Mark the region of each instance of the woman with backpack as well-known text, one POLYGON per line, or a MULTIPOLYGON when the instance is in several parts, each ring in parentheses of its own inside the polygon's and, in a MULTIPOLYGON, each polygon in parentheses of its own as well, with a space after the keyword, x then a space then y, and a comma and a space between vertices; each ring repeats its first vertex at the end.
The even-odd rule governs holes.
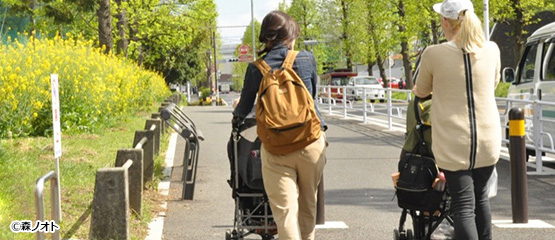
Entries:
POLYGON ((278 229, 279 239, 314 239, 317 192, 325 164, 325 150, 326 144, 323 131, 327 128, 313 100, 316 96, 317 72, 315 58, 309 51, 294 52, 295 40, 299 37, 300 31, 298 24, 286 13, 279 11, 272 11, 264 17, 261 27, 259 40, 265 47, 257 53, 262 57, 257 61, 248 65, 240 100, 233 113, 232 124, 236 126, 251 112, 258 94, 258 100, 256 108, 257 132, 262 142, 261 153, 263 182, 270 204, 273 216, 278 229), (306 122, 291 127, 275 128, 266 126, 270 123, 292 120, 290 118, 282 119, 271 119, 290 115, 298 110, 304 114, 296 114, 306 117, 306 122), (289 135, 292 130, 301 132, 304 137, 300 139, 294 134, 289 135), (276 101, 282 96, 295 96, 276 101), (289 79, 283 80, 286 74, 289 79), (304 101, 297 102, 300 98, 304 101), (298 84, 294 81, 303 82, 298 84))
POLYGON ((456 239, 492 239, 491 228, 491 215, 488 196, 487 182, 490 177, 499 158, 501 135, 500 120, 494 94, 495 89, 500 79, 500 51, 496 44, 485 39, 481 22, 474 12, 471 0, 447 0, 434 5, 433 9, 441 15, 441 26, 448 42, 428 47, 423 53, 418 74, 413 92, 421 98, 433 93, 432 106, 432 149, 438 166, 444 171, 452 201, 451 207, 453 215, 456 239))

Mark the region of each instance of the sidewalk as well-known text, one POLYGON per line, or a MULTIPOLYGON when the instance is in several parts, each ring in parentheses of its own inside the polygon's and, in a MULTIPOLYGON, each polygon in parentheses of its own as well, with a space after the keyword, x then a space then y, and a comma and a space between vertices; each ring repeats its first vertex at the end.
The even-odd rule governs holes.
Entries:
MULTIPOLYGON (((326 222, 332 223, 316 230, 316 239, 391 239, 393 231, 398 225, 401 209, 397 207, 390 175, 396 168, 404 133, 396 131, 388 131, 370 124, 364 125, 356 121, 344 120, 337 117, 324 116, 330 128, 326 133, 331 146, 327 149, 327 163, 324 174, 326 222)), ((202 132, 206 140, 200 143, 200 154, 194 200, 190 201, 181 200, 181 173, 183 145, 182 139, 178 137, 176 153, 163 229, 163 239, 224 239, 226 229, 231 229, 233 224, 234 202, 231 196, 231 190, 226 182, 230 173, 226 147, 230 134, 231 107, 187 107, 183 109, 202 132)), ((538 219, 555 226, 555 176, 528 176, 529 219, 538 219)), ((498 164, 499 182, 498 196, 491 200, 493 221, 511 220, 511 202, 509 162, 501 159, 498 164)), ((493 226, 494 239, 552 239, 555 232, 555 228, 502 228, 493 226)))

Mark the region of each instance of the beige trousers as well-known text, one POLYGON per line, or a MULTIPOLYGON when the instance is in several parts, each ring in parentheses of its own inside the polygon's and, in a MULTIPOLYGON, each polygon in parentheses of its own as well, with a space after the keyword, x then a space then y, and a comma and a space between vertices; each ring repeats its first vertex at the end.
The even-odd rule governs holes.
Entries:
POLYGON ((303 149, 284 155, 274 155, 265 150, 264 146, 261 147, 262 169, 263 179, 266 192, 268 196, 273 216, 277 226, 280 240, 310 240, 314 239, 314 233, 316 217, 316 204, 318 187, 323 171, 326 159, 325 154, 326 141, 323 131, 322 136, 317 140, 303 149))

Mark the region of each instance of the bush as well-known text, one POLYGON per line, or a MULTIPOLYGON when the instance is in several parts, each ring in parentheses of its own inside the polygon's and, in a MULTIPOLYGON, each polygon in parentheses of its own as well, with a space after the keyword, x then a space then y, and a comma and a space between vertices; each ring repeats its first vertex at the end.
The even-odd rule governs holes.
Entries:
POLYGON ((163 78, 158 74, 141 69, 134 63, 116 56, 102 54, 103 49, 94 48, 91 41, 85 41, 75 38, 62 39, 57 36, 53 39, 45 39, 41 40, 30 38, 24 45, 16 40, 7 45, 0 46, 0 94, 0 117, 0 138, 11 136, 48 135, 52 130, 50 73, 55 73, 59 74, 59 89, 62 130, 70 132, 91 132, 100 127, 113 125, 123 115, 151 106, 151 104, 169 94, 168 89, 163 78))
POLYGON ((497 87, 495 91, 495 96, 498 97, 506 98, 508 95, 508 91, 511 84, 512 83, 500 82, 497 87))

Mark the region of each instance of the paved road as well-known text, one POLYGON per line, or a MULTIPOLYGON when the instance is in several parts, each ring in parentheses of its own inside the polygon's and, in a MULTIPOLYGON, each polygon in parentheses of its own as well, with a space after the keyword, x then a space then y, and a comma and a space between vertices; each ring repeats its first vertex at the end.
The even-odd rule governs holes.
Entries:
MULTIPOLYGON (((327 151, 328 161, 324 172, 325 182, 325 191, 326 221, 341 221, 347 225, 348 229, 316 229, 316 239, 392 239, 393 229, 398 225, 400 210, 393 199, 394 194, 390 174, 395 171, 398 158, 403 140, 403 131, 389 131, 377 126, 325 115, 326 121, 331 128, 326 132, 330 145, 327 151)), ((226 144, 230 135, 230 121, 232 108, 228 106, 186 107, 185 111, 204 134, 206 140, 201 143, 195 199, 191 201, 180 200, 181 190, 180 176, 181 172, 179 161, 175 163, 168 202, 168 208, 163 231, 163 239, 224 239, 226 229, 231 229, 233 221, 234 202, 231 196, 231 190, 226 182, 229 176, 229 164, 226 152, 226 144)), ((555 176, 529 176, 528 182, 530 219, 540 219, 555 226, 555 176)), ((501 160, 498 165, 499 177, 499 195, 492 200, 493 220, 511 220, 510 180, 509 161, 501 160)), ((553 239, 555 232, 554 228, 529 229, 511 229, 494 227, 494 239, 553 239)))

